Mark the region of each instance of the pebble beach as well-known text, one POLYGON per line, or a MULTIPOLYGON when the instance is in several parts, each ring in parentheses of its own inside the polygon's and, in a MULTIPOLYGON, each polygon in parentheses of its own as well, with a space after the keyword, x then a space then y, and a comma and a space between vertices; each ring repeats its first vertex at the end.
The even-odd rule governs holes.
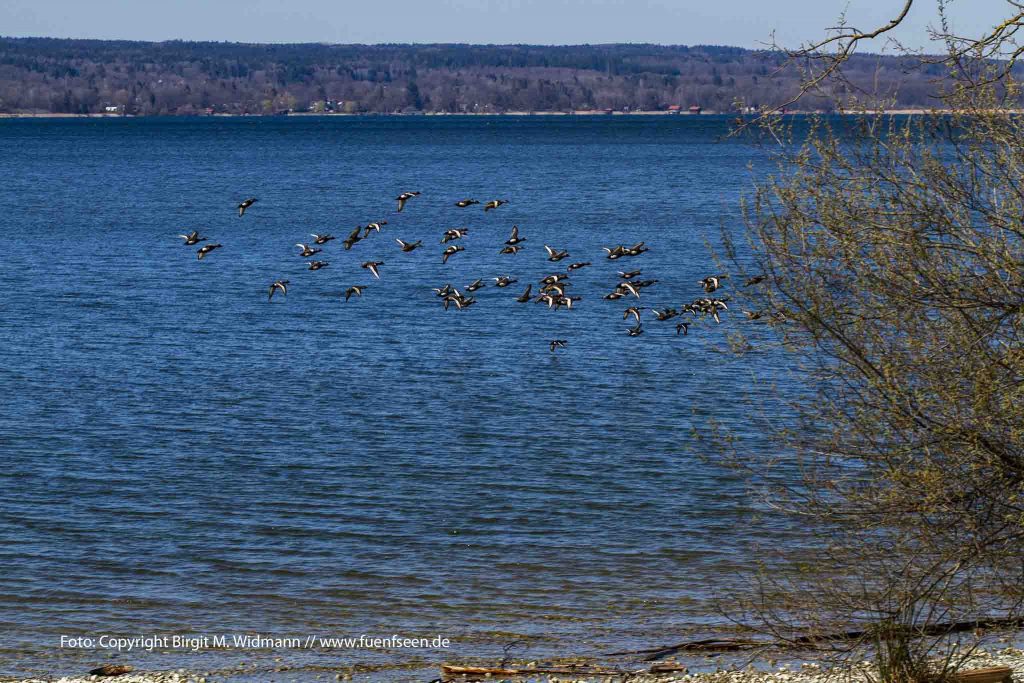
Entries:
MULTIPOLYGON (((613 675, 594 675, 543 674, 503 677, 489 675, 476 678, 453 677, 450 681, 487 680, 542 681, 546 683, 613 683, 627 680, 631 683, 833 683, 838 680, 853 683, 867 683, 876 679, 877 674, 871 662, 866 661, 846 667, 827 667, 811 662, 781 665, 767 670, 752 667, 695 673, 686 672, 650 673, 639 667, 633 673, 613 675)), ((118 676, 87 675, 46 678, 0 678, 0 683, 96 683, 100 681, 115 681, 119 683, 214 683, 218 681, 245 680, 287 681, 300 680, 361 680, 359 674, 321 672, 311 675, 306 671, 299 677, 296 672, 285 669, 273 673, 265 672, 260 676, 252 673, 206 672, 195 672, 180 669, 167 671, 138 671, 118 676)), ((1014 682, 1024 681, 1024 650, 1016 647, 1006 647, 998 649, 979 650, 973 655, 965 669, 976 669, 994 667, 1008 667, 1012 669, 1014 682)), ((406 680, 427 682, 421 674, 409 676, 406 680)))

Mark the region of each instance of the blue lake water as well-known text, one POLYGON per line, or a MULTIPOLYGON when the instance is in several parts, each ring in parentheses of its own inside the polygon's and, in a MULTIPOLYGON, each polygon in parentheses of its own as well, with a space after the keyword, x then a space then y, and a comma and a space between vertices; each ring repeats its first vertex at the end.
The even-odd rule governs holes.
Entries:
MULTIPOLYGON (((449 651, 274 652, 295 666, 379 665, 491 656, 516 639, 525 658, 662 644, 717 618, 713 602, 740 583, 758 545, 787 542, 779 522, 756 516, 744 479, 714 461, 692 434, 713 419, 747 439, 745 448, 763 448, 747 402, 770 405, 787 391, 789 358, 767 350, 734 359, 725 353, 727 331, 743 318, 731 310, 720 325, 696 324, 686 338, 645 311, 645 335, 627 337, 623 301, 604 301, 623 268, 660 281, 644 291, 641 306, 677 306, 703 294, 696 281, 716 271, 706 245, 739 219, 739 198, 768 168, 762 150, 741 140, 721 140, 729 121, 713 117, 329 118, 0 121, 0 328, 3 340, 0 391, 0 673, 78 671, 101 654, 59 647, 61 636, 112 634, 443 635, 453 640, 449 651), (514 302, 524 285, 575 261, 594 263, 572 275, 572 294, 584 297, 570 312, 514 302), (468 310, 445 312, 430 289, 448 282, 461 288, 480 277, 488 283, 468 310), (324 231, 338 236, 319 256, 331 266, 311 273, 294 245, 324 231), (176 236, 188 227, 224 245, 202 261, 176 236), (442 265, 440 234, 452 227, 469 227, 463 251, 442 265), (606 260, 601 246, 644 240, 652 250, 634 259, 606 260), (385 229, 345 252, 340 241, 353 226, 386 219, 385 229), (517 256, 497 254, 514 223, 528 240, 517 256), (495 212, 452 206, 466 198, 512 200, 495 212), (570 250, 569 260, 548 264, 543 244, 570 250), (270 282, 290 279, 288 296, 266 300, 270 282), (406 189, 423 192, 398 214, 393 198, 406 189), (342 293, 352 284, 369 284, 363 296, 345 304, 342 293), (425 248, 402 254, 394 239, 423 240, 425 248), (384 261, 379 282, 359 266, 367 260, 384 261), (234 207, 248 195, 260 198, 241 220, 234 207), (492 286, 499 274, 520 280, 505 290, 492 286), (549 353, 552 338, 568 339, 568 349, 549 353)), ((127 657, 142 666, 219 665, 250 652, 176 653, 127 657)))

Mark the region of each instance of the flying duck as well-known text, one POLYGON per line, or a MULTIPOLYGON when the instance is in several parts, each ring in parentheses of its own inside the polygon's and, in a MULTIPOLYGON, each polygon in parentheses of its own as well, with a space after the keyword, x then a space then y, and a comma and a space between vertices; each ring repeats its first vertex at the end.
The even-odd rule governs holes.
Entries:
POLYGON ((626 329, 629 336, 634 337, 643 334, 642 323, 638 322, 634 327, 626 329))
POLYGON ((592 264, 589 262, 579 262, 570 264, 567 268, 568 271, 572 271, 580 269, 587 266, 592 264))
POLYGON ((345 249, 348 250, 356 243, 362 240, 363 238, 361 234, 363 229, 361 226, 357 226, 348 236, 343 242, 345 249))
POLYGON ((199 243, 208 239, 207 237, 199 235, 198 231, 193 231, 185 235, 178 235, 185 240, 184 245, 187 246, 193 246, 199 243))
POLYGON ((507 245, 514 246, 526 240, 526 238, 519 238, 519 230, 517 225, 514 225, 512 229, 510 238, 504 243, 507 245))
POLYGON ((681 330, 684 337, 688 334, 689 322, 682 321, 676 324, 676 329, 677 337, 680 333, 681 330))
POLYGON ((460 239, 469 233, 468 228, 464 228, 460 229, 452 229, 445 231, 444 235, 441 241, 442 244, 455 240, 460 239))
POLYGON ((572 309, 574 302, 581 300, 581 297, 577 296, 566 296, 563 295, 556 297, 555 302, 556 306, 556 310, 562 306, 565 306, 568 310, 572 309))
POLYGON ((318 270, 329 265, 329 262, 323 261, 313 260, 315 261, 308 262, 308 269, 312 271, 318 270))
POLYGON ((457 291, 459 290, 453 290, 453 292, 443 298, 443 305, 445 310, 448 310, 450 304, 454 303, 459 310, 462 310, 477 302, 476 299, 472 297, 466 297, 457 291))
POLYGON ((752 311, 744 310, 743 312, 748 320, 757 320, 762 317, 763 313, 759 311, 752 311))
POLYGON ((370 223, 365 226, 365 230, 363 238, 368 237, 371 231, 375 231, 379 233, 381 230, 382 226, 387 224, 387 221, 379 221, 370 223))
POLYGON ((508 286, 519 281, 508 276, 500 276, 495 278, 497 287, 503 288, 508 286))
POLYGON ((274 293, 278 290, 282 292, 282 295, 286 296, 287 292, 287 286, 289 282, 288 280, 277 280, 271 284, 269 288, 269 292, 268 301, 272 300, 274 293))
POLYGON ((528 284, 524 292, 520 296, 516 298, 516 301, 522 303, 526 303, 530 301, 531 297, 532 284, 528 284))
POLYGON ((636 256, 650 250, 645 246, 645 242, 640 242, 630 247, 625 249, 624 254, 631 256, 636 256))
POLYGON ((556 296, 549 294, 542 294, 534 300, 537 303, 547 303, 549 309, 555 305, 556 301, 556 296))
POLYGON ((481 203, 477 200, 473 199, 464 199, 455 203, 456 206, 460 208, 465 208, 472 205, 481 203))
POLYGON ((397 211, 400 212, 402 211, 405 205, 408 200, 421 194, 418 190, 414 192, 403 192, 397 197, 395 199, 398 203, 397 207, 397 211))
POLYGON ((621 271, 617 273, 619 277, 625 280, 630 280, 642 274, 642 270, 635 270, 637 271, 623 272, 621 271))
POLYGON ((404 241, 400 239, 396 239, 396 242, 400 245, 402 252, 410 252, 423 245, 421 240, 410 243, 404 241))
POLYGON ((640 298, 639 290, 636 286, 629 282, 619 283, 619 289, 622 290, 623 294, 627 293, 632 294, 637 298, 640 298))
POLYGON ((539 281, 543 285, 548 285, 557 283, 568 278, 569 276, 568 274, 560 273, 550 275, 546 276, 539 281))
POLYGON ((352 286, 347 289, 345 293, 345 301, 347 302, 352 295, 361 296, 363 289, 367 286, 363 285, 359 285, 357 286, 352 286))
POLYGON ((658 321, 666 321, 674 317, 676 317, 680 314, 674 309, 670 308, 669 309, 661 310, 652 309, 652 312, 655 316, 658 321))
POLYGON ((712 293, 720 287, 720 280, 722 276, 710 276, 698 281, 706 293, 712 293))
POLYGON ((694 300, 694 302, 684 307, 684 311, 691 311, 695 316, 699 313, 706 316, 710 315, 717 324, 721 322, 718 312, 721 310, 728 310, 725 300, 720 299, 703 298, 694 300))
POLYGON ((499 251, 499 254, 517 254, 521 247, 513 245, 509 245, 511 246, 506 246, 499 251))
POLYGON ((379 279, 379 274, 378 267, 384 264, 383 260, 379 262, 373 261, 368 261, 361 264, 361 268, 368 269, 375 277, 375 278, 379 279))
POLYGON ((481 288, 485 286, 482 279, 477 279, 466 287, 466 292, 474 292, 481 288))
POLYGON ((300 257, 310 257, 318 253, 322 252, 322 249, 315 249, 305 244, 301 243, 296 243, 295 247, 296 246, 301 249, 300 257))
POLYGON ((631 315, 633 315, 639 325, 641 321, 640 316, 640 311, 645 309, 642 307, 631 306, 625 310, 623 315, 623 319, 625 319, 631 315))
POLYGON ((449 257, 454 254, 465 249, 463 246, 457 245, 452 245, 445 249, 442 255, 442 262, 446 263, 449 257))
POLYGON ((601 248, 607 252, 607 258, 611 260, 615 260, 625 255, 625 248, 620 245, 612 248, 604 247, 601 248))
POLYGON ((749 279, 745 282, 744 287, 748 287, 756 285, 766 280, 766 275, 758 275, 749 279))
POLYGON ((560 250, 554 249, 547 245, 544 246, 549 255, 547 260, 552 262, 556 262, 561 260, 569 256, 569 252, 566 250, 560 250))
POLYGON ((484 211, 486 212, 491 210, 496 209, 505 204, 509 203, 508 200, 497 199, 487 202, 484 206, 484 211))
POLYGON ((567 344, 567 340, 561 339, 555 339, 550 341, 549 348, 552 353, 558 348, 566 348, 567 344))
POLYGON ((318 245, 322 245, 337 238, 329 234, 320 235, 316 234, 311 234, 312 237, 314 237, 314 243, 318 245))
POLYGON ((248 208, 254 204, 258 199, 254 197, 243 200, 237 207, 239 217, 242 217, 248 208))
POLYGON ((210 244, 202 246, 197 252, 197 259, 202 260, 207 254, 216 249, 222 247, 222 245, 218 243, 219 244, 210 244))

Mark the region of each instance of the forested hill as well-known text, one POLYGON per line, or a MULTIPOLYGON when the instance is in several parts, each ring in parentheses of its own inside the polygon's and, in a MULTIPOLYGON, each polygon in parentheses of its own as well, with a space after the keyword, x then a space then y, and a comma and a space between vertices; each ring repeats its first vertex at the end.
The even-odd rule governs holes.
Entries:
MULTIPOLYGON (((577 110, 654 111, 696 105, 711 111, 734 111, 737 101, 751 107, 782 102, 796 91, 798 73, 778 54, 715 46, 668 46, 627 44, 560 46, 439 44, 409 45, 248 44, 174 41, 161 43, 37 38, 0 38, 0 113, 95 113, 109 111, 132 114, 275 113, 286 111, 401 112, 440 112, 569 111, 577 110)), ((910 70, 898 58, 860 55, 849 66, 856 81, 895 94, 896 107, 929 107, 938 67, 910 70)), ((823 103, 808 99, 800 104, 801 109, 820 108, 823 103)))

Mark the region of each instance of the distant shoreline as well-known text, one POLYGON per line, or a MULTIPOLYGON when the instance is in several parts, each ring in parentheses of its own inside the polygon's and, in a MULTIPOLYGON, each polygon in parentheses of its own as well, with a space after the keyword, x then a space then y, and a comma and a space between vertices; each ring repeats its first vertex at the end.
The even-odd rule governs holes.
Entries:
MULTIPOLYGON (((286 115, 264 114, 185 114, 129 115, 110 113, 88 113, 84 114, 43 112, 39 113, 0 113, 0 119, 54 119, 77 118, 216 118, 279 118, 302 117, 347 117, 351 118, 400 117, 406 118, 480 116, 486 117, 573 116, 600 118, 623 116, 659 116, 689 118, 699 118, 703 116, 741 116, 737 113, 729 112, 705 111, 699 114, 685 112, 655 111, 604 112, 600 111, 508 111, 504 112, 426 112, 414 114, 376 112, 353 113, 333 112, 294 112, 286 115)), ((904 109, 890 109, 882 113, 894 115, 950 114, 952 110, 904 109)), ((813 115, 858 115, 864 112, 830 112, 797 110, 786 112, 786 115, 806 116, 813 115)))

